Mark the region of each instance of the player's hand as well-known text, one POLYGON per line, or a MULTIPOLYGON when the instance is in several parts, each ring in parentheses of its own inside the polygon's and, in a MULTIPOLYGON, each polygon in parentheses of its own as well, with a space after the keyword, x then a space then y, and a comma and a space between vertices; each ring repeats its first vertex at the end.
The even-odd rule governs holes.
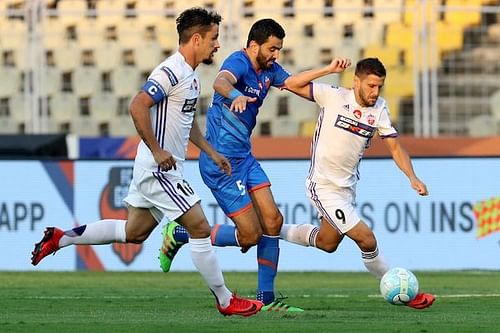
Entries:
POLYGON ((351 66, 351 60, 347 58, 337 57, 335 57, 328 66, 329 72, 332 73, 340 73, 344 71, 346 69, 351 66))
POLYGON ((252 103, 256 101, 258 99, 255 97, 250 97, 242 95, 243 96, 239 96, 233 100, 230 107, 230 111, 235 111, 241 113, 246 110, 247 103, 252 103))
POLYGON ((174 157, 173 157, 171 153, 165 150, 159 150, 153 153, 153 154, 155 161, 159 166, 162 171, 167 171, 173 168, 175 171, 176 169, 176 161, 174 157))
POLYGON ((411 181, 411 185, 413 189, 415 189, 418 194, 422 196, 426 196, 428 195, 428 191, 426 185, 421 181, 417 178, 416 178, 412 180, 411 181))
POLYGON ((221 170, 229 176, 231 176, 232 172, 232 168, 230 163, 227 159, 227 158, 217 152, 216 152, 211 156, 210 156, 213 161, 218 165, 221 170))

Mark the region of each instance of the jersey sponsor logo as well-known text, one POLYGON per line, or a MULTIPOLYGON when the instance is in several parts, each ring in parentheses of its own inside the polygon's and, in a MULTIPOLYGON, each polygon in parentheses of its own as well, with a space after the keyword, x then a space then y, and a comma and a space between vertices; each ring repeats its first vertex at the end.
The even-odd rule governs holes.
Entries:
POLYGON ((187 113, 196 111, 196 107, 197 98, 192 98, 194 99, 186 99, 184 104, 181 110, 183 113, 187 113))
POLYGON ((344 110, 346 110, 348 113, 350 109, 350 105, 348 104, 346 104, 342 106, 344 110))
POLYGON ((168 78, 170 82, 172 87, 178 84, 178 82, 179 82, 177 78, 171 69, 165 66, 161 67, 161 69, 166 73, 168 78))
POLYGON ((250 94, 253 94, 257 96, 258 98, 260 94, 260 91, 262 90, 258 89, 252 87, 246 86, 244 90, 246 92, 250 94))
MULTIPOLYGON (((99 211, 101 219, 127 219, 127 209, 122 200, 127 196, 133 172, 133 167, 112 167, 109 172, 109 177, 108 182, 104 187, 101 193, 99 207, 99 211)), ((144 245, 140 244, 135 244, 113 243, 112 246, 113 251, 125 265, 130 265, 141 251, 144 245)))
POLYGON ((357 109, 353 111, 353 115, 358 119, 360 119, 362 117, 362 113, 361 110, 357 109))
POLYGON ((338 114, 335 124, 335 126, 359 136, 366 138, 371 138, 374 134, 375 128, 352 119, 346 117, 338 114))

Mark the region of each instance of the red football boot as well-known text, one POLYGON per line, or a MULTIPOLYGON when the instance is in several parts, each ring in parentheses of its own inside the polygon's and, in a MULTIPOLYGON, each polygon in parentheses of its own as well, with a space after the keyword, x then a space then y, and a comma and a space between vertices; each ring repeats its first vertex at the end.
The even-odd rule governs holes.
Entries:
POLYGON ((44 235, 41 241, 35 244, 35 247, 32 253, 31 261, 32 265, 36 266, 42 259, 48 255, 56 252, 59 248, 59 241, 64 234, 63 230, 53 227, 47 227, 45 231, 44 230, 44 235))
POLYGON ((218 303, 216 305, 219 312, 225 316, 240 315, 246 317, 253 315, 260 311, 264 304, 260 301, 247 299, 239 297, 235 294, 233 294, 229 304, 226 308, 222 308, 218 303))
POLYGON ((416 295, 416 296, 413 300, 408 303, 407 302, 407 306, 417 309, 423 309, 427 308, 431 306, 435 300, 435 296, 431 294, 427 293, 420 293, 416 295))

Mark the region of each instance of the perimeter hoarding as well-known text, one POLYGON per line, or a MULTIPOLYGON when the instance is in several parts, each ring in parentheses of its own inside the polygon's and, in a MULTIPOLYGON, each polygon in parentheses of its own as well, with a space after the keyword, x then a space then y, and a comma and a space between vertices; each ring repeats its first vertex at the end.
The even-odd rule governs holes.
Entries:
MULTIPOLYGON (((430 193, 429 197, 420 197, 411 189, 407 179, 390 159, 368 159, 363 161, 360 168, 361 179, 358 185, 357 208, 360 215, 375 231, 381 252, 390 264, 416 270, 467 269, 500 269, 500 232, 500 206, 500 158, 424 158, 413 160, 418 176, 427 183, 430 193)), ((68 162, 2 161, 0 168, 4 178, 0 193, 0 240, 7 251, 0 252, 0 270, 25 270, 34 269, 28 262, 33 243, 39 241, 45 226, 58 225, 65 229, 106 218, 126 218, 126 211, 121 200, 126 195, 132 169, 132 161, 86 161, 68 162)), ((82 269, 105 270, 148 270, 159 271, 158 249, 162 241, 159 226, 142 245, 125 245, 121 244, 84 247, 69 247, 42 261, 35 269, 44 270, 67 270, 82 269)), ((272 191, 287 223, 318 223, 317 213, 305 196, 304 182, 309 166, 308 161, 279 161, 261 161, 272 183, 272 191)), ((298 270, 353 271, 364 270, 359 251, 349 239, 345 240, 334 254, 323 253, 318 250, 281 242, 280 270, 298 270)), ((202 199, 202 205, 210 223, 231 223, 223 214, 210 192, 201 181, 196 161, 188 161, 185 166, 186 178, 202 199)), ((243 255, 236 248, 217 248, 217 254, 223 270, 256 271, 255 248, 243 255)), ((171 270, 195 270, 189 255, 189 250, 186 245, 179 253, 171 270)))

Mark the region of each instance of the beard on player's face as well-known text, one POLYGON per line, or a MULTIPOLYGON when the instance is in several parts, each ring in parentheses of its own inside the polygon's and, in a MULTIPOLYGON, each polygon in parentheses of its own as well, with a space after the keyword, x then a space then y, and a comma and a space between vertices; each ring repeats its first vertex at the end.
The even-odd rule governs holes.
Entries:
POLYGON ((267 57, 262 53, 259 50, 259 52, 256 59, 260 69, 270 69, 272 66, 274 62, 274 58, 271 56, 272 57, 267 57))

